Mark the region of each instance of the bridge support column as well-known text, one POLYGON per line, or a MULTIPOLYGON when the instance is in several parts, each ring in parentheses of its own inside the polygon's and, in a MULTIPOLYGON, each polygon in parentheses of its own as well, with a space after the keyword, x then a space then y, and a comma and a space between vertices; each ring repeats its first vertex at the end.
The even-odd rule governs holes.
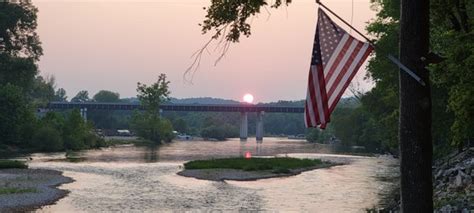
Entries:
POLYGON ((261 143, 263 140, 263 136, 264 132, 263 127, 263 116, 264 112, 260 111, 261 112, 257 112, 256 129, 256 139, 257 143, 261 143))
POLYGON ((81 108, 80 111, 81 116, 84 120, 85 121, 87 122, 87 108, 81 108))
POLYGON ((241 112, 241 118, 240 135, 240 140, 242 141, 246 141, 248 137, 248 123, 247 112, 241 112))

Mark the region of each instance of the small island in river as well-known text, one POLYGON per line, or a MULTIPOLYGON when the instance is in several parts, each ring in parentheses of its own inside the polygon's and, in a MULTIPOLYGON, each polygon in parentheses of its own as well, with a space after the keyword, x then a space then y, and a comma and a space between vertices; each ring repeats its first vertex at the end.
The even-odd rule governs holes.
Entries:
POLYGON ((184 164, 184 170, 177 173, 179 175, 187 177, 193 177, 199 179, 217 181, 230 180, 247 181, 278 177, 284 177, 296 175, 306 171, 322 168, 326 168, 340 164, 323 161, 319 159, 303 159, 284 157, 273 157, 271 158, 226 158, 222 159, 200 160, 191 161, 184 164))

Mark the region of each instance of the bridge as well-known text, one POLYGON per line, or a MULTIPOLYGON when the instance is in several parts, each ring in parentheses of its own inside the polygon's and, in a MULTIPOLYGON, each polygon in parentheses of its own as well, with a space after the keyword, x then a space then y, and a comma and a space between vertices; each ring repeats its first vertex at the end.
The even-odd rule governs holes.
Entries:
MULTIPOLYGON (((262 104, 249 104, 243 103, 241 104, 227 104, 223 105, 219 104, 160 104, 160 111, 183 111, 206 112, 240 112, 241 116, 240 135, 240 140, 247 140, 248 136, 248 113, 257 113, 256 138, 260 143, 263 139, 263 117, 264 113, 304 113, 304 107, 284 106, 278 106, 262 104)), ((119 110, 144 110, 143 106, 137 103, 111 103, 89 102, 81 102, 77 103, 71 102, 50 102, 45 109, 56 110, 79 109, 84 119, 87 119, 87 110, 108 110, 112 111, 119 110)))

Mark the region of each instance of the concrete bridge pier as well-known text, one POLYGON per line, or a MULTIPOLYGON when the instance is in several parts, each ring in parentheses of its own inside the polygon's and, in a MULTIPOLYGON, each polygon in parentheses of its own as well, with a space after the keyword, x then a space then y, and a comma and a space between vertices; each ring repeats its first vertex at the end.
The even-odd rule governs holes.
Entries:
POLYGON ((257 143, 262 143, 263 141, 263 136, 264 132, 263 127, 263 116, 264 112, 262 111, 258 112, 257 111, 256 126, 256 139, 257 143))
POLYGON ((248 137, 248 119, 247 112, 241 112, 241 118, 240 135, 240 140, 242 141, 246 141, 248 137))
POLYGON ((81 108, 80 111, 81 116, 84 120, 85 121, 87 122, 87 108, 81 108))

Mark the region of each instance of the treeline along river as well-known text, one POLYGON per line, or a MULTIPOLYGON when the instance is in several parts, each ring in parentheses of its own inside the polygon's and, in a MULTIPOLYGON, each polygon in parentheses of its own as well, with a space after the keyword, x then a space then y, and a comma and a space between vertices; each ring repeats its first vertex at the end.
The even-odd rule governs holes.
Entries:
POLYGON ((362 212, 379 204, 395 185, 398 168, 398 161, 388 156, 370 157, 334 154, 330 148, 301 141, 276 138, 265 138, 263 144, 258 145, 252 140, 242 143, 237 139, 220 142, 194 141, 179 141, 156 147, 137 147, 128 145, 75 153, 79 162, 64 161, 64 153, 48 154, 33 154, 30 167, 64 171, 64 175, 72 177, 76 182, 63 185, 59 188, 70 190, 70 194, 53 205, 43 207, 37 212, 56 212, 67 211, 90 212, 115 211, 134 212, 148 212, 178 210, 212 210, 235 211, 241 210, 335 212, 362 212), (175 174, 182 169, 182 163, 191 160, 238 156, 248 151, 254 156, 287 156, 305 158, 320 158, 346 164, 324 169, 308 171, 296 176, 243 182, 235 181, 214 182, 183 177, 175 174))

